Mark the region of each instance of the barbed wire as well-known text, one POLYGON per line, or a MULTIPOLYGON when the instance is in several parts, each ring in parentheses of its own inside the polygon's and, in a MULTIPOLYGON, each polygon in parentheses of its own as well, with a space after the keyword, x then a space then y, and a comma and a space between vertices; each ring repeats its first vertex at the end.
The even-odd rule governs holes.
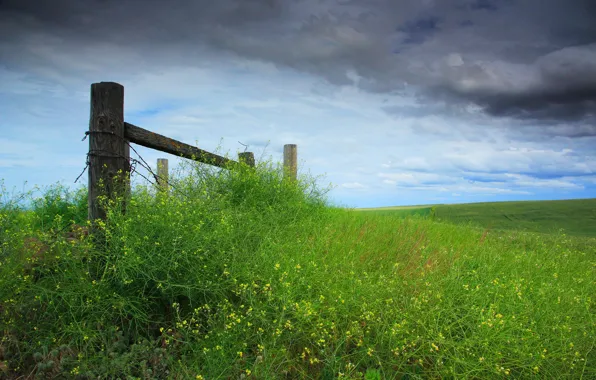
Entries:
POLYGON ((123 156, 125 155, 115 155, 103 150, 90 150, 86 156, 86 164, 81 173, 77 177, 74 182, 76 183, 90 166, 90 156, 101 157, 118 158, 125 159, 128 171, 131 174, 136 174, 140 176, 152 185, 157 186, 160 181, 164 181, 169 186, 176 192, 187 197, 188 195, 181 191, 167 179, 159 177, 156 173, 154 173, 150 166, 131 144, 127 139, 110 131, 86 131, 85 135, 81 141, 84 141, 89 135, 94 133, 103 134, 109 134, 123 140, 128 147, 136 154, 139 159, 123 156), (154 181, 151 180, 137 169, 137 165, 148 171, 153 177, 154 181))
POLYGON ((248 148, 248 145, 243 143, 239 141, 237 142, 245 147, 244 152, 246 152, 248 148))

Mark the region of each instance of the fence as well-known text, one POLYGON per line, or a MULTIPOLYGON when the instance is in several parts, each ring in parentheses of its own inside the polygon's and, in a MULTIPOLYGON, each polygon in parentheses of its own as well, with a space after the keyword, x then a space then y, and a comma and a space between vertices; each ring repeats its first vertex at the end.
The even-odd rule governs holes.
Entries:
MULTIPOLYGON (((283 161, 284 159, 284 172, 292 178, 296 180, 297 174, 297 146, 294 144, 286 144, 284 147, 283 161)), ((166 193, 169 189, 169 164, 167 159, 163 158, 157 158, 157 167, 156 184, 159 190, 166 193)), ((250 166, 254 166, 254 159, 251 152, 247 152, 247 158, 251 161, 247 162, 250 166)), ((239 156, 243 154, 239 152, 239 156)))
MULTIPOLYGON (((242 163, 255 167, 254 153, 250 152, 239 153, 238 162, 144 129, 124 121, 124 86, 113 82, 100 82, 91 85, 91 112, 89 129, 85 134, 89 136, 88 169, 88 218, 92 221, 98 219, 105 220, 106 212, 97 198, 102 193, 112 199, 127 199, 115 196, 130 190, 130 142, 146 147, 226 169, 233 170, 242 163)), ((285 175, 292 179, 296 179, 297 171, 297 148, 295 144, 286 144, 284 148, 284 165, 285 175)), ((158 164, 158 184, 167 189, 167 160, 161 158, 158 164)), ((125 200, 122 200, 122 210, 126 208, 125 200)))

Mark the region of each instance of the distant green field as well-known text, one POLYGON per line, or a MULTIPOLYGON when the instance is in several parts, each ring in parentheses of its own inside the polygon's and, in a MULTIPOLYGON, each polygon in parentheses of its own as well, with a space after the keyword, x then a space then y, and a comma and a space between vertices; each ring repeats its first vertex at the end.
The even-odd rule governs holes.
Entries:
MULTIPOLYGON (((460 224, 473 224, 485 228, 500 230, 518 230, 543 233, 553 233, 562 228, 566 234, 577 236, 596 237, 596 199, 582 199, 578 200, 536 201, 497 202, 444 205, 435 205, 435 217, 439 220, 454 222, 460 224)), ((363 211, 384 214, 408 216, 413 215, 430 216, 433 205, 419 206, 392 207, 373 209, 359 209, 363 211)))
POLYGON ((406 206, 404 207, 393 207, 374 209, 357 209, 357 211, 361 211, 369 213, 373 213, 376 215, 385 215, 394 216, 398 215, 404 217, 416 215, 421 216, 430 216, 431 212, 431 206, 406 206))

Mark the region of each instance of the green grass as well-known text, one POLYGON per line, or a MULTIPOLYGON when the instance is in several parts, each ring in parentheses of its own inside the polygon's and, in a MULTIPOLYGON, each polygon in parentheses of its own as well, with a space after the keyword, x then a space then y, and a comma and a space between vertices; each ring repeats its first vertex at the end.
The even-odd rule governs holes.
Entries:
POLYGON ((373 208, 360 208, 355 210, 362 211, 385 211, 402 210, 417 209, 426 208, 430 208, 436 205, 414 205, 410 206, 392 206, 373 208))
POLYGON ((435 207, 435 219, 462 224, 469 224, 485 228, 500 230, 513 230, 551 234, 562 230, 566 233, 575 236, 596 237, 596 199, 579 199, 577 200, 533 201, 499 202, 425 206, 415 206, 388 208, 366 209, 357 210, 380 214, 386 214, 395 213, 395 215, 405 216, 414 214, 424 216, 430 216, 432 208, 435 207))
POLYGON ((413 216, 430 217, 431 213, 431 207, 425 207, 414 206, 410 207, 400 207, 390 208, 368 209, 359 209, 353 210, 359 212, 364 212, 381 216, 395 216, 403 218, 413 216))
POLYGON ((436 221, 421 217, 357 212, 327 207, 323 192, 304 179, 296 184, 282 180, 281 170, 262 163, 256 171, 218 172, 193 164, 190 175, 173 178, 177 191, 166 197, 144 187, 135 188, 124 216, 114 204, 95 244, 89 237, 66 240, 61 232, 72 223, 85 223, 85 192, 71 193, 59 188, 51 191, 28 212, 3 197, 0 212, 0 331, 0 378, 64 378, 213 379, 242 378, 267 379, 379 379, 596 378, 596 308, 596 240, 561 234, 544 235, 515 231, 496 231, 436 221), (46 245, 47 251, 37 258, 25 241, 34 236, 46 245))

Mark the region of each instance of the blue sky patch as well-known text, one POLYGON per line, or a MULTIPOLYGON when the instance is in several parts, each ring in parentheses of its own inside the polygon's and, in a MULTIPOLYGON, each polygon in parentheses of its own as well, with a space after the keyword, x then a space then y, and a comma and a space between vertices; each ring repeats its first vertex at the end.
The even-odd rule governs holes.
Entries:
POLYGON ((154 116, 165 110, 164 108, 150 108, 148 109, 147 109, 133 113, 134 116, 141 117, 147 117, 154 116))

